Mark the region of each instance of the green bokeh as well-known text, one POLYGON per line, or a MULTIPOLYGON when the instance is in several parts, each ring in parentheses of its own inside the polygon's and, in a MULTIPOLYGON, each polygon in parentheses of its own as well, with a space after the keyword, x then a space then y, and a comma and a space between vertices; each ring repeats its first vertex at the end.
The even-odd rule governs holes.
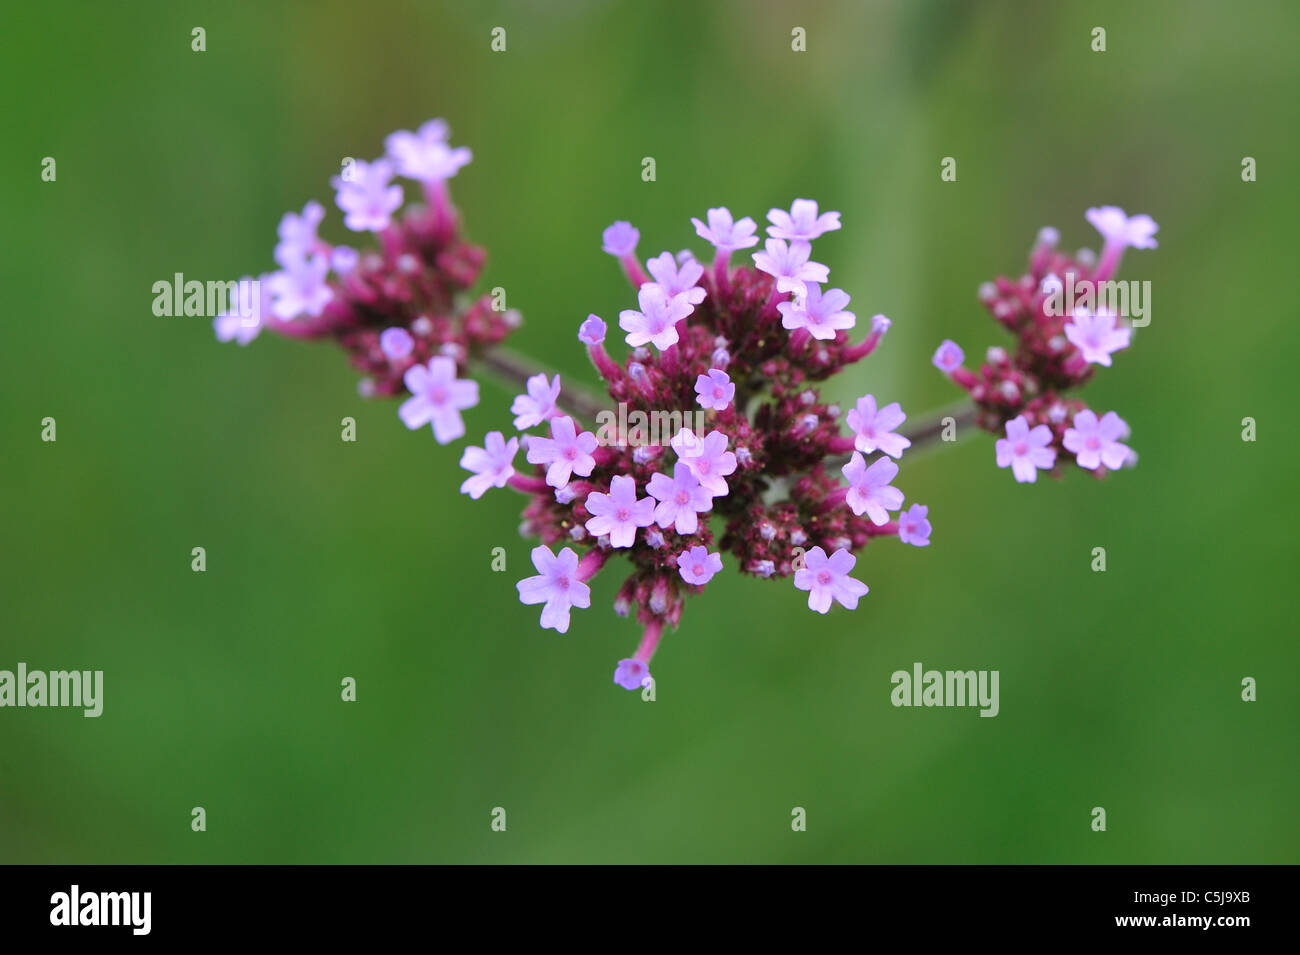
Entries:
MULTIPOLYGON (((1296 623, 1296 386, 1297 8, 1296 3, 610 3, 524 3, 44 3, 6 11, 0 42, 6 126, 0 154, 6 363, 0 383, 0 665, 105 670, 105 712, 97 721, 67 710, 0 709, 0 862, 1295 862, 1300 848, 1296 623), (153 317, 151 283, 174 274, 227 278, 268 267, 279 214, 321 197, 342 156, 375 156, 385 133, 441 114, 476 157, 452 185, 472 237, 491 251, 483 286, 502 286, 527 319, 514 344, 573 379, 593 379, 573 332, 588 311, 612 317, 633 299, 598 236, 617 217, 640 226, 643 254, 698 244, 687 221, 713 204, 756 217, 801 195, 843 212, 845 227, 817 247, 860 314, 894 318, 885 348, 833 386, 842 399, 870 390, 918 414, 956 397, 928 357, 944 336, 976 355, 1004 338, 973 299, 979 281, 1019 269, 1037 228, 1055 224, 1069 247, 1095 242, 1082 210, 1111 202, 1158 219, 1160 249, 1128 255, 1123 275, 1152 281, 1153 322, 1086 391, 1090 404, 1128 419, 1142 464, 1100 484, 1080 473, 1023 487, 995 467, 987 435, 905 462, 900 485, 931 508, 935 543, 924 551, 880 542, 859 558, 872 592, 856 613, 811 614, 790 584, 723 575, 694 601, 657 656, 658 701, 647 705, 609 682, 639 634, 609 610, 620 568, 603 573, 567 636, 541 630, 512 585, 530 571, 515 496, 458 497, 458 452, 402 428, 392 404, 363 402, 338 351, 264 336, 246 349, 214 342, 207 320, 153 317), (1001 671, 1001 715, 891 707, 889 673, 915 662, 1001 671), (958 158, 958 182, 939 181, 940 157, 958 158), (359 702, 339 701, 341 677, 358 679, 359 702), (489 570, 494 546, 509 550, 509 574, 489 570), (508 52, 490 52, 489 30, 507 27, 508 52), (1259 702, 1240 702, 1242 677, 1259 680, 1259 702), (58 443, 39 441, 42 417, 58 419, 58 443), (1089 571, 1092 547, 1108 548, 1108 572, 1089 571), (1107 808, 1108 832, 1089 831, 1091 807, 1107 808), (358 419, 358 443, 338 440, 345 415, 358 419), (790 51, 792 26, 807 28, 808 53, 790 51), (1241 182, 1241 157, 1257 158, 1259 181, 1241 182), (207 808, 208 832, 190 831, 192 806, 207 808), (43 156, 57 158, 57 183, 39 181, 43 156), (193 546, 207 548, 208 572, 190 572, 193 546), (494 806, 508 809, 508 832, 489 831, 494 806), (808 832, 790 831, 793 806, 807 808, 808 832), (207 53, 190 51, 192 27, 207 29, 207 53), (641 182, 643 156, 656 157, 658 182, 641 182), (1090 51, 1093 26, 1108 30, 1107 52, 1090 51), (1258 420, 1258 442, 1239 439, 1244 416, 1258 420)), ((486 384, 470 433, 507 426, 510 392, 486 384)))

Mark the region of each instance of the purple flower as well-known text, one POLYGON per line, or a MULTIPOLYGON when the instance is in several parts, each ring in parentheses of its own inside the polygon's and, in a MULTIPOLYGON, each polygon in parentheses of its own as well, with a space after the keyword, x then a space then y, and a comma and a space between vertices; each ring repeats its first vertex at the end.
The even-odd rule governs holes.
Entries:
POLYGON ((679 297, 693 306, 703 301, 706 296, 706 290, 697 284, 704 271, 703 267, 693 259, 689 259, 679 265, 670 252, 663 252, 657 257, 647 261, 647 268, 657 283, 672 297, 679 297))
POLYGON ((403 381, 412 396, 399 407, 399 417, 409 429, 417 429, 427 423, 431 424, 435 439, 440 444, 446 444, 463 436, 466 430, 459 411, 476 406, 479 400, 479 385, 475 380, 457 380, 455 360, 447 357, 434 356, 427 366, 417 364, 406 370, 403 381))
POLYGON ((305 205, 301 214, 287 213, 282 217, 278 227, 279 242, 274 251, 274 259, 282 266, 287 266, 317 251, 319 240, 317 234, 318 228, 325 215, 325 208, 318 201, 312 200, 305 205))
POLYGON ((608 535, 612 548, 632 547, 637 528, 649 526, 655 520, 655 502, 651 497, 637 499, 635 480, 631 477, 619 475, 612 478, 609 493, 593 492, 588 495, 585 502, 586 508, 593 516, 586 521, 585 526, 590 533, 596 536, 608 535))
POLYGON ((517 416, 514 421, 514 427, 518 430, 522 431, 535 426, 553 417, 558 413, 557 402, 560 391, 560 378, 557 374, 548 385, 545 373, 540 373, 529 378, 526 383, 527 394, 516 396, 510 410, 517 416))
POLYGON ((727 450, 728 438, 723 432, 714 429, 702 440, 688 429, 682 429, 671 441, 671 446, 678 456, 680 461, 688 466, 703 488, 716 497, 728 494, 728 488, 725 478, 736 470, 736 454, 727 450))
POLYGON ((931 525, 928 519, 928 507, 920 504, 913 504, 909 510, 900 514, 898 520, 898 539, 903 543, 919 547, 924 547, 930 544, 931 525))
POLYGON ((639 231, 627 221, 616 221, 604 230, 602 236, 602 250, 610 255, 621 257, 634 254, 639 238, 639 231))
POLYGON ((677 560, 680 575, 688 584, 703 586, 717 573, 721 571, 723 566, 720 554, 709 552, 706 547, 698 545, 678 555, 677 560))
POLYGON ((1144 214, 1131 217, 1127 217, 1123 209, 1115 206, 1105 206, 1096 208, 1089 208, 1086 212, 1086 218, 1102 236, 1107 246, 1130 247, 1141 249, 1157 248, 1157 243, 1153 236, 1158 230, 1158 226, 1150 216, 1144 214))
POLYGON ((681 460, 674 465, 673 478, 659 472, 653 473, 647 485, 647 492, 659 502, 655 510, 655 519, 660 528, 674 527, 677 532, 684 535, 694 534, 698 529, 698 514, 712 510, 712 496, 701 485, 689 466, 681 460))
POLYGON ((446 141, 450 131, 442 119, 434 119, 422 125, 416 133, 403 130, 392 133, 385 140, 386 151, 401 176, 427 183, 441 182, 456 175, 460 168, 472 161, 472 151, 465 147, 451 148, 446 141))
POLYGON ((288 321, 305 314, 312 317, 318 316, 334 296, 326 281, 329 265, 325 255, 313 255, 289 263, 285 268, 268 276, 266 282, 271 300, 271 312, 279 319, 288 321))
POLYGON ((689 316, 693 310, 692 306, 684 300, 672 297, 661 287, 654 283, 646 283, 638 292, 639 310, 623 310, 620 314, 619 326, 628 333, 625 341, 633 348, 651 344, 662 351, 676 344, 679 338, 676 328, 676 322, 689 316))
POLYGON ((1121 443, 1121 439, 1127 438, 1129 431, 1127 424, 1113 411, 1108 412, 1099 419, 1093 411, 1085 409, 1076 413, 1071 427, 1065 431, 1063 442, 1065 449, 1075 454, 1079 465, 1092 471, 1102 466, 1110 470, 1117 470, 1128 461, 1132 453, 1130 448, 1121 443))
POLYGON ((590 346, 600 345, 604 341, 607 327, 605 322, 599 317, 594 314, 590 314, 580 327, 578 335, 580 342, 590 346))
POLYGON ((340 275, 346 275, 355 269, 360 257, 356 250, 347 246, 339 245, 332 248, 330 255, 330 265, 333 271, 340 275))
POLYGON ((332 177, 331 183, 337 191, 336 203, 345 214, 344 224, 352 231, 380 231, 390 224, 391 216, 403 203, 403 191, 399 185, 389 185, 393 175, 393 166, 388 160, 381 159, 371 163, 359 160, 354 161, 347 178, 340 176, 332 177))
POLYGON ((901 508, 904 498, 903 492, 889 484, 899 471, 898 465, 889 458, 879 458, 868 468, 862 453, 854 451, 848 464, 844 465, 841 471, 850 484, 846 497, 846 502, 855 515, 861 516, 865 512, 873 523, 879 526, 890 522, 889 511, 901 508))
POLYGON ((850 297, 840 289, 832 289, 824 293, 817 284, 808 284, 802 301, 778 303, 777 307, 782 316, 782 326, 789 331, 805 327, 813 337, 820 340, 834 340, 837 330, 853 328, 856 315, 843 309, 850 302, 850 297))
POLYGON ((838 549, 829 558, 821 546, 815 546, 804 555, 805 567, 795 572, 794 584, 797 589, 809 592, 808 607, 821 614, 828 613, 833 599, 849 610, 856 609, 859 598, 869 592, 867 585, 848 575, 856 563, 856 558, 845 549, 838 549))
POLYGON ((946 374, 950 374, 962 365, 964 358, 964 352, 956 343, 950 340, 944 340, 933 355, 932 362, 934 366, 946 374))
POLYGON ((414 348, 414 340, 409 331, 401 327, 391 327, 384 330, 381 334, 379 340, 380 349, 390 361, 399 361, 410 355, 414 348))
POLYGON ((1111 354, 1128 346, 1130 342, 1131 329, 1117 325, 1117 317, 1112 312, 1102 309, 1095 314, 1086 308, 1080 307, 1075 309, 1070 322, 1064 326, 1066 338, 1078 348, 1086 361, 1109 367, 1112 363, 1111 354))
POLYGON ((789 213, 778 209, 770 210, 767 217, 772 224, 767 231, 770 236, 780 239, 812 241, 826 232, 841 229, 839 212, 829 212, 819 215, 817 201, 802 199, 795 200, 789 213))
POLYGON ((726 252, 750 247, 758 243, 758 238, 755 234, 756 224, 752 218, 745 217, 735 223, 728 209, 721 207, 708 210, 706 215, 708 222, 707 226, 696 217, 691 220, 699 236, 709 242, 719 251, 726 252))
POLYGON ((621 687, 628 690, 634 690, 642 688, 651 678, 647 664, 640 660, 633 658, 628 658, 619 661, 614 676, 614 682, 621 687))
POLYGON ((1037 469, 1051 469, 1055 464, 1056 450, 1051 448, 1052 432, 1047 425, 1038 425, 1031 430, 1027 419, 1022 414, 1006 423, 1006 438, 997 440, 995 447, 997 467, 1011 466, 1017 483, 1036 482, 1037 469))
POLYGON ((754 253, 753 258, 758 269, 776 278, 776 288, 778 292, 804 295, 807 283, 825 283, 829 278, 829 269, 824 265, 809 261, 812 246, 806 241, 796 240, 788 244, 780 239, 771 238, 765 241, 765 251, 754 253))
POLYGON ((265 276, 255 279, 245 276, 239 280, 225 311, 215 317, 213 323, 215 336, 219 342, 233 341, 244 347, 257 337, 262 328, 262 316, 269 308, 269 296, 265 276))
POLYGON ((695 386, 698 401, 702 408, 720 411, 728 407, 734 398, 736 387, 725 372, 712 367, 706 375, 698 375, 695 386))
POLYGON ((548 465, 546 480, 551 487, 562 488, 568 484, 573 473, 589 477, 596 464, 592 452, 599 446, 596 436, 590 432, 577 432, 573 420, 565 415, 550 418, 551 438, 532 437, 528 439, 526 459, 529 463, 548 465))
POLYGON ((566 633, 570 622, 570 607, 584 609, 590 607, 590 588, 577 578, 579 560, 577 554, 568 546, 555 555, 545 546, 538 546, 531 551, 532 562, 540 574, 520 581, 516 585, 521 602, 527 605, 545 603, 540 621, 542 627, 554 629, 561 633, 566 633))
POLYGON ((869 453, 880 450, 894 458, 900 458, 903 451, 912 444, 909 439, 893 432, 907 419, 899 404, 895 402, 877 410, 876 400, 871 394, 858 399, 855 407, 848 412, 847 419, 848 426, 855 432, 855 447, 858 451, 869 453))
POLYGON ((461 484, 460 491, 477 500, 491 487, 503 488, 515 473, 513 462, 519 446, 519 438, 513 437, 506 441, 501 431, 493 431, 486 435, 484 447, 466 447, 460 461, 460 467, 475 473, 461 484))

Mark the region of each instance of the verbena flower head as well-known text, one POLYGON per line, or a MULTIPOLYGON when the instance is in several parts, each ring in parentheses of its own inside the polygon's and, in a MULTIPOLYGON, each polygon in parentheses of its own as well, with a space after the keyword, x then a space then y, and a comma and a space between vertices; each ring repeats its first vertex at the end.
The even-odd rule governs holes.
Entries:
MULTIPOLYGON (((289 337, 335 340, 362 374, 363 395, 400 397, 399 420, 446 443, 466 434, 464 415, 481 397, 470 368, 486 367, 518 383, 498 400, 498 418, 510 407, 516 434, 495 430, 462 451, 462 492, 475 500, 506 486, 526 497, 522 532, 542 542, 531 551, 536 574, 516 583, 521 603, 542 606, 540 626, 566 633, 573 609, 590 606, 589 580, 605 569, 626 574, 614 600, 615 614, 634 617, 642 632, 635 653, 615 664, 613 682, 631 691, 651 684, 650 664, 664 635, 680 625, 686 598, 708 587, 725 566, 757 579, 792 578, 791 600, 803 591, 813 612, 855 608, 869 588, 853 576, 859 551, 877 537, 926 548, 932 532, 925 504, 904 505, 897 460, 917 439, 899 433, 907 419, 901 407, 865 393, 846 414, 819 394, 822 383, 875 352, 891 324, 878 314, 858 342, 848 293, 828 285, 829 269, 813 260, 812 242, 841 228, 840 216, 804 199, 768 212, 768 239, 750 263, 732 267, 731 252, 758 244, 754 220, 717 206, 692 224, 717 251, 707 269, 690 251, 637 261, 638 230, 628 222, 614 222, 601 239, 631 281, 637 304, 619 315, 628 348, 620 357, 606 351, 607 324, 591 313, 576 334, 604 385, 604 397, 585 396, 498 347, 521 320, 486 296, 469 296, 485 263, 484 251, 464 241, 447 183, 471 158, 468 150, 451 146, 446 124, 438 119, 387 138, 385 158, 354 164, 333 180, 344 228, 375 236, 354 246, 333 244, 320 233, 339 228, 314 201, 282 218, 274 254, 280 268, 260 276, 265 301, 260 320, 236 326, 234 310, 213 322, 218 338, 248 344, 262 329, 289 337), (393 176, 416 180, 420 188, 404 191, 393 176)), ((1065 457, 1098 474, 1134 463, 1126 424, 1112 411, 1099 418, 1067 393, 1091 378, 1099 351, 1108 357, 1126 345, 1124 324, 1097 326, 1098 311, 1056 315, 1045 303, 1066 284, 1101 283, 1125 248, 1154 248, 1155 223, 1103 209, 1091 216, 1107 240, 1102 259, 1059 254, 1054 231, 1040 232, 1026 276, 982 285, 979 298, 1016 340, 1015 349, 993 348, 976 372, 953 341, 941 344, 933 363, 972 396, 981 426, 997 435, 996 458, 1020 480, 1031 481, 1065 457)))
MULTIPOLYGON (((990 348, 986 360, 976 371, 965 367, 961 348, 946 340, 935 353, 934 364, 974 399, 977 426, 1000 437, 994 446, 997 466, 1010 468, 1017 482, 1033 483, 1041 469, 1060 476, 1060 460, 1078 455, 1076 447, 1097 417, 1072 393, 1092 379, 1096 366, 1110 367, 1115 354, 1131 345, 1132 329, 1115 313, 1101 304, 1124 248, 1155 248, 1156 223, 1145 215, 1130 217, 1116 207, 1089 208, 1087 218, 1102 234, 1106 244, 1099 260, 1084 254, 1068 255, 1056 250, 1059 235, 1055 229, 1042 229, 1030 253, 1028 271, 1016 280, 1000 277, 979 287, 979 299, 996 321, 1014 337, 1014 349, 990 348), (1079 433, 1066 444, 1066 435, 1071 429, 1079 433)), ((1098 451, 1097 463, 1082 465, 1100 477, 1112 470, 1098 451)), ((1123 463, 1133 465, 1137 456, 1126 448, 1123 463)), ((1085 450, 1085 462, 1095 461, 1089 448, 1085 450)), ((1112 449, 1109 460, 1118 461, 1120 452, 1112 449)))

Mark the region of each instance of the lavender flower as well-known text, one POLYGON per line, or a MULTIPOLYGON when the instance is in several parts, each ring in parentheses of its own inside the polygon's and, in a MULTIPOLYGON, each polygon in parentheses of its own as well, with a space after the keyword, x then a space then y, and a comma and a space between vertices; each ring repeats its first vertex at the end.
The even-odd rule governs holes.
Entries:
POLYGON ((1079 349, 1086 361, 1109 367, 1112 363, 1111 354, 1130 345, 1131 329, 1117 326, 1118 319, 1111 311, 1099 310, 1095 313, 1082 306, 1074 310, 1072 320, 1063 327, 1067 339, 1079 349))
POLYGON ((697 377, 695 385, 697 400, 702 408, 721 411, 727 408, 734 398, 736 387, 726 372, 712 367, 708 372, 697 377))
POLYGON ((522 431, 542 423, 558 414, 557 403, 560 392, 560 379, 557 374, 549 384, 545 374, 538 374, 529 378, 526 384, 527 392, 515 398, 510 410, 516 417, 513 424, 516 429, 522 431))
POLYGON ((556 629, 559 633, 566 633, 570 622, 570 607, 584 609, 590 607, 590 587, 578 579, 579 559, 572 549, 565 547, 556 556, 547 546, 538 546, 531 551, 531 559, 539 574, 517 582, 517 588, 521 602, 527 605, 545 603, 540 620, 542 628, 556 629))
POLYGON ((608 535, 611 547, 618 548, 632 547, 637 528, 649 526, 655 519, 655 502, 650 497, 637 499, 635 482, 633 478, 621 475, 612 477, 609 494, 594 492, 588 495, 585 506, 593 516, 586 522, 586 529, 595 536, 608 535))
POLYGON ((753 246, 759 241, 755 234, 756 224, 752 218, 746 217, 734 222, 730 211, 724 207, 709 209, 706 214, 707 225, 695 217, 691 220, 699 236, 709 242, 720 252, 728 252, 753 246))
POLYGON ((670 295, 658 284, 649 284, 641 287, 638 296, 639 310, 623 310, 620 314, 620 327, 627 332, 626 341, 630 347, 639 347, 651 343, 662 352, 679 341, 676 323, 691 314, 693 307, 686 301, 670 295))
POLYGON ((713 504, 713 497, 701 484, 685 461, 679 461, 674 465, 673 478, 657 471, 652 475, 647 485, 647 492, 659 502, 655 510, 655 520, 661 528, 674 528, 678 534, 694 535, 699 527, 698 513, 711 511, 713 504))
POLYGON ((278 233, 280 240, 273 253, 276 261, 283 266, 287 266, 321 250, 317 232, 325 214, 324 206, 315 200, 311 200, 305 205, 301 214, 287 213, 283 216, 278 227, 278 233))
POLYGON ((841 471, 850 484, 846 494, 846 502, 856 516, 866 513, 873 524, 886 525, 890 520, 888 511, 897 510, 902 506, 904 495, 900 490, 889 485, 900 469, 890 458, 879 458, 868 467, 862 454, 856 450, 841 471))
POLYGON ((388 227, 393 213, 403 204, 403 192, 400 186, 390 184, 394 173, 392 163, 382 159, 370 163, 359 160, 354 161, 348 177, 336 176, 330 181, 336 190, 336 203, 345 214, 344 225, 352 231, 379 231, 388 227))
POLYGON ((1072 427, 1065 430, 1063 442, 1064 449, 1076 455, 1079 466, 1092 471, 1100 467, 1115 471, 1125 465, 1132 454, 1132 450, 1121 442, 1129 433, 1128 425, 1113 411, 1108 412, 1099 419, 1093 411, 1085 409, 1075 413, 1072 427))
POLYGON ((677 556, 677 563, 682 579, 691 585, 703 586, 717 573, 721 572, 723 566, 720 554, 710 552, 703 545, 698 545, 677 556))
POLYGON ((910 440, 894 432, 907 419, 897 401, 877 410, 875 397, 868 394, 858 400, 855 407, 848 412, 847 423, 854 433, 856 450, 867 453, 880 450, 894 458, 901 458, 902 452, 912 444, 910 440))
POLYGON ((1006 438, 996 441, 996 455, 998 468, 1011 466, 1016 481, 1022 483, 1032 483, 1036 481, 1038 469, 1050 469, 1055 465, 1056 451, 1050 446, 1053 438, 1051 429, 1045 425, 1039 425, 1031 429, 1025 416, 1019 416, 1006 423, 1006 438))
POLYGON ((779 303, 777 307, 782 317, 782 325, 786 330, 806 329, 815 338, 821 340, 834 340, 838 331, 853 328, 856 320, 854 314, 843 309, 849 304, 850 297, 840 289, 832 289, 823 293, 818 285, 808 283, 803 300, 779 303))
POLYGON ((399 407, 399 415, 404 424, 413 430, 430 423, 438 444, 445 444, 464 436, 465 428, 460 411, 473 407, 479 402, 479 387, 477 381, 456 379, 456 362, 450 358, 438 356, 431 359, 427 367, 416 364, 406 371, 404 377, 405 386, 413 395, 399 407))
POLYGON ((828 557, 820 546, 813 546, 805 556, 805 567, 795 572, 794 585, 797 589, 809 592, 808 605, 810 609, 822 614, 828 613, 833 600, 838 602, 848 610, 856 609, 858 600, 869 592, 868 586, 855 578, 848 576, 855 566, 856 558, 846 550, 840 549, 828 557))
POLYGON ((334 296, 326 281, 329 265, 328 261, 324 255, 313 255, 302 259, 293 260, 281 270, 273 273, 265 281, 270 294, 272 314, 277 318, 289 321, 304 315, 318 317, 334 296))
POLYGON ((767 230, 769 235, 778 239, 811 241, 830 231, 841 229, 840 212, 829 212, 819 215, 817 202, 812 200, 796 199, 793 204, 789 213, 779 209, 770 210, 767 217, 772 224, 767 230))
POLYGON ((930 544, 931 525, 928 519, 928 507, 920 504, 914 504, 906 511, 899 515, 898 522, 898 538, 903 543, 919 547, 924 547, 930 544))
POLYGON ((467 447, 463 453, 460 462, 460 467, 475 473, 461 484, 460 491, 477 500, 492 487, 503 488, 516 473, 513 464, 519 445, 519 439, 515 437, 505 440, 502 432, 494 431, 486 435, 484 447, 467 447))
POLYGON ((589 476, 596 465, 592 453, 598 446, 597 438, 590 432, 578 432, 571 417, 560 416, 550 419, 551 438, 531 437, 528 442, 526 458, 529 463, 547 465, 546 483, 552 487, 563 488, 575 473, 581 476, 589 476))

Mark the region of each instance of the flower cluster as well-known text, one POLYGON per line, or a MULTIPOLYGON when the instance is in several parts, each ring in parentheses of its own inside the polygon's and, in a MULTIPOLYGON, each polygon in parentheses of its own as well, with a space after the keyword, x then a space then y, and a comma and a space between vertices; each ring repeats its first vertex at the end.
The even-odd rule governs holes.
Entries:
POLYGON ((732 257, 759 244, 755 222, 718 207, 693 222, 697 234, 714 248, 712 259, 700 262, 689 252, 663 252, 642 264, 636 253, 640 233, 627 222, 615 222, 603 234, 603 250, 618 259, 636 291, 636 307, 621 311, 617 322, 629 351, 620 363, 606 349, 607 323, 594 314, 581 323, 577 333, 619 413, 582 423, 563 411, 560 381, 536 374, 512 405, 516 430, 542 429, 522 439, 531 473, 514 472, 513 452, 499 431, 465 455, 467 494, 506 484, 531 495, 523 530, 544 543, 532 553, 537 573, 517 584, 521 601, 544 604, 540 624, 565 632, 572 609, 589 605, 588 580, 618 553, 632 568, 615 601, 619 615, 635 614, 645 634, 633 657, 618 661, 614 681, 629 690, 643 686, 662 633, 679 624, 685 596, 700 591, 724 566, 724 553, 739 571, 758 577, 791 577, 812 610, 825 614, 834 602, 853 610, 868 587, 853 577, 854 553, 874 537, 893 536, 918 547, 929 544, 928 508, 917 504, 901 515, 904 494, 891 484, 909 440, 896 431, 907 418, 899 406, 865 394, 846 415, 821 399, 815 385, 874 351, 890 324, 878 314, 860 343, 848 338, 857 321, 844 290, 826 287, 828 268, 811 260, 813 240, 841 226, 838 212, 820 212, 816 202, 797 199, 790 210, 772 209, 764 245, 741 265, 732 257))
MULTIPOLYGON (((897 403, 862 394, 846 412, 821 398, 817 385, 876 350, 891 324, 876 314, 858 342, 848 293, 829 285, 829 268, 813 259, 813 241, 841 228, 840 216, 805 198, 770 212, 762 246, 755 221, 718 207, 691 221, 713 255, 701 261, 688 251, 638 258, 639 230, 621 221, 604 230, 603 250, 618 260, 635 291, 636 305, 617 316, 627 352, 618 360, 605 349, 609 324, 593 313, 576 330, 608 394, 596 398, 533 369, 498 346, 520 320, 490 296, 468 296, 484 264, 484 252, 463 240, 446 184, 472 158, 469 149, 450 146, 446 123, 435 121, 387 136, 383 158, 348 163, 332 182, 345 228, 377 236, 369 250, 331 244, 319 235, 326 209, 315 201, 280 221, 275 271, 260 276, 254 317, 232 310, 214 321, 218 339, 248 345, 264 328, 294 338, 335 340, 363 373, 362 395, 400 397, 399 420, 446 445, 466 435, 462 412, 480 402, 470 365, 484 365, 512 379, 523 389, 510 406, 514 435, 494 430, 461 455, 462 492, 474 499, 506 486, 527 496, 522 532, 541 541, 530 554, 537 573, 517 582, 520 602, 541 606, 540 626, 566 633, 574 610, 591 606, 590 580, 618 554, 632 567, 614 602, 618 615, 634 614, 644 633, 635 655, 617 662, 613 682, 631 691, 649 683, 652 657, 664 633, 680 623, 685 597, 698 592, 728 565, 750 576, 789 578, 814 612, 827 613, 834 602, 853 610, 869 588, 854 576, 857 551, 878 536, 925 548, 932 534, 927 506, 905 503, 894 481, 912 440, 901 430, 908 418, 897 403), (406 208, 401 178, 419 183, 423 201, 406 208)), ((1126 247, 1153 248, 1155 223, 1108 206, 1088 213, 1107 241, 1100 257, 1058 254, 1054 230, 1042 232, 1025 277, 986 284, 980 297, 1019 343, 1013 355, 995 347, 977 374, 965 369, 960 347, 945 341, 933 362, 972 395, 982 427, 1000 434, 996 459, 1022 482, 1055 465, 1061 450, 1098 474, 1133 462, 1125 424, 1113 411, 1100 416, 1064 395, 1129 343, 1131 330, 1100 304, 1057 308, 1063 283, 1089 291, 1106 284, 1126 247)))
POLYGON ((1042 229, 1029 257, 1029 271, 1016 280, 1001 277, 980 287, 979 297, 995 319, 1016 338, 1015 350, 991 347, 977 373, 965 368, 963 350, 952 341, 944 341, 935 352, 932 363, 970 394, 976 406, 978 426, 1000 436, 995 448, 997 467, 1010 467, 1017 482, 1034 482, 1040 469, 1060 474, 1059 460, 1064 454, 1073 457, 1077 465, 1101 477, 1109 471, 1136 464, 1137 456, 1125 443, 1130 428, 1113 410, 1099 415, 1066 393, 1088 382, 1096 365, 1111 366, 1113 353, 1129 346, 1133 331, 1108 303, 1118 297, 1107 294, 1125 248, 1155 248, 1157 225, 1148 215, 1128 217, 1120 208, 1109 206, 1087 210, 1087 219, 1102 235, 1104 244, 1100 257, 1085 249, 1071 257, 1057 250, 1059 235, 1053 228, 1042 229))
POLYGON ((376 246, 363 250, 326 241, 318 234, 327 212, 319 202, 309 201, 300 213, 286 213, 280 222, 274 256, 278 269, 258 277, 259 306, 252 315, 230 311, 215 318, 216 337, 246 346, 265 328, 292 338, 334 340, 346 350, 354 366, 366 375, 358 385, 363 396, 410 395, 400 408, 401 420, 412 429, 429 426, 439 444, 456 440, 466 433, 460 412, 478 403, 478 384, 462 378, 473 355, 502 341, 518 323, 517 314, 496 308, 490 295, 466 302, 465 293, 476 282, 486 259, 483 249, 463 241, 446 182, 471 160, 470 149, 449 145, 447 124, 433 119, 414 132, 398 131, 385 138, 385 156, 372 162, 348 160, 332 182, 345 227, 355 233, 375 233, 376 246), (418 183, 422 201, 402 211, 406 192, 398 177, 418 183))

